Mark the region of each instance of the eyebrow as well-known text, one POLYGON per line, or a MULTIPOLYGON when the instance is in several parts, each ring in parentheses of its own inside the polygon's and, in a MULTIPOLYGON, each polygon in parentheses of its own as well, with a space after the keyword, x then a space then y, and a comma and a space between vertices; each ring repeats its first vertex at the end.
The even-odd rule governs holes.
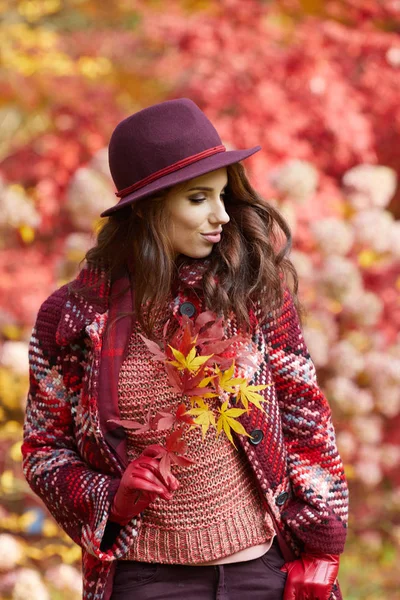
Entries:
MULTIPOLYGON (((188 191, 200 190, 203 191, 214 191, 214 188, 210 187, 202 186, 195 186, 197 187, 190 188, 188 191)), ((223 190, 228 186, 228 182, 224 187, 223 190)))

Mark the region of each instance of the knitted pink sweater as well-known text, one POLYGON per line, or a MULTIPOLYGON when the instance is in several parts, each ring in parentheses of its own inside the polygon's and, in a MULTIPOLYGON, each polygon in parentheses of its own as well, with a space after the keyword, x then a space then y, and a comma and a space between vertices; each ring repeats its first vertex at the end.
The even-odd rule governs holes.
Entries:
MULTIPOLYGON (((250 466, 242 449, 236 450, 224 435, 216 438, 214 430, 210 429, 203 442, 200 428, 187 433, 188 450, 186 454, 196 462, 188 467, 173 467, 180 484, 171 501, 167 502, 158 498, 144 513, 141 529, 125 559, 149 562, 188 564, 200 563, 218 559, 255 545, 269 541, 274 534, 271 518, 262 505, 250 466)), ((144 422, 150 407, 152 417, 158 411, 183 401, 170 389, 163 365, 151 361, 148 349, 135 330, 130 339, 128 352, 120 371, 118 393, 121 418, 144 422)), ((128 431, 127 446, 129 460, 136 458, 149 444, 164 444, 165 431, 151 431, 139 434, 128 431)), ((159 330, 161 338, 162 323, 159 330)))

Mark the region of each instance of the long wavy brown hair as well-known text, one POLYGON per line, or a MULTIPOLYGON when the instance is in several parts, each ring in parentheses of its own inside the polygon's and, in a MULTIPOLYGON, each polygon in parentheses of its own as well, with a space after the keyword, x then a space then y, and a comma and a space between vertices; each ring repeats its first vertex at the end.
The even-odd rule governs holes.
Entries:
MULTIPOLYGON (((224 318, 232 311, 236 314, 239 327, 246 331, 250 326, 249 310, 258 300, 264 317, 283 302, 283 285, 290 287, 300 318, 302 311, 297 295, 298 278, 295 268, 288 257, 293 242, 289 226, 278 210, 262 199, 250 184, 242 164, 237 163, 227 167, 228 181, 225 198, 225 209, 231 220, 224 225, 221 240, 207 257, 210 262, 209 267, 203 275, 202 284, 206 307, 224 318)), ((171 288, 181 266, 198 261, 181 254, 175 260, 174 252, 167 234, 169 216, 163 201, 168 189, 161 195, 140 200, 110 216, 98 232, 96 245, 87 252, 85 259, 89 265, 106 267, 111 279, 125 267, 133 274, 135 294, 135 311, 138 321, 148 337, 152 337, 155 322, 165 311, 165 306, 171 292, 171 288)))

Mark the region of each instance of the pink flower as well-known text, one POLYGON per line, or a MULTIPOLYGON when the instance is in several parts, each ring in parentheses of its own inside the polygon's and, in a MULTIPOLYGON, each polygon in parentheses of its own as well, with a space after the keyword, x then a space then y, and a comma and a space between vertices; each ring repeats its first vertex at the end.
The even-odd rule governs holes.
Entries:
POLYGON ((21 375, 27 375, 29 367, 28 354, 28 345, 26 342, 18 341, 5 341, 0 351, 0 363, 3 367, 8 368, 21 375))
POLYGON ((373 208, 368 210, 364 210, 354 215, 351 219, 351 223, 354 228, 354 234, 356 243, 363 247, 369 248, 378 252, 385 252, 390 251, 390 246, 392 237, 393 215, 387 211, 376 208, 373 208))
POLYGON ((344 461, 351 461, 356 451, 357 447, 357 443, 356 439, 354 435, 351 431, 339 431, 336 436, 338 448, 341 456, 344 461))
POLYGON ((309 327, 322 330, 327 338, 330 344, 336 343, 338 336, 338 325, 334 314, 325 309, 325 301, 322 308, 317 305, 307 316, 306 323, 306 327, 309 327))
POLYGON ((375 487, 381 482, 383 475, 382 470, 378 462, 373 461, 371 458, 366 458, 365 460, 361 460, 357 461, 354 465, 354 470, 357 477, 365 486, 370 487, 375 487))
POLYGON ((343 411, 348 414, 368 414, 373 408, 373 400, 371 392, 366 389, 362 389, 358 386, 350 379, 340 375, 330 378, 326 383, 326 389, 328 394, 341 409, 343 411))
POLYGON ((394 417, 400 413, 400 388, 398 384, 390 385, 375 385, 375 382, 372 382, 375 398, 375 404, 378 410, 385 416, 389 418, 394 417))
POLYGON ((312 280, 314 274, 314 270, 313 263, 309 255, 299 250, 291 250, 290 258, 296 269, 300 280, 304 282, 305 279, 312 280))
POLYGON ((340 340, 330 349, 330 364, 338 374, 344 377, 352 378, 362 371, 364 367, 364 360, 363 356, 354 346, 349 340, 340 340))
POLYGON ((381 417, 377 415, 370 415, 366 416, 357 416, 352 420, 352 425, 359 441, 368 444, 378 444, 381 442, 383 433, 383 421, 381 417))
POLYGON ((316 366, 319 367, 325 366, 328 362, 329 350, 329 341, 323 330, 311 327, 305 326, 303 330, 305 340, 310 353, 316 366))
POLYGON ((317 243, 319 248, 324 255, 329 255, 334 254, 345 255, 351 250, 354 239, 354 233, 351 226, 345 221, 333 217, 318 220, 311 224, 311 230, 317 243))
POLYGON ((0 176, 0 230, 6 231, 9 228, 17 228, 21 226, 27 226, 36 229, 40 223, 40 216, 37 212, 33 203, 26 194, 24 189, 19 185, 6 185, 0 176))
POLYGON ((16 566, 23 556, 23 549, 17 538, 11 535, 3 532, 0 536, 0 571, 8 571, 12 569, 16 566))
POLYGON ((383 311, 383 302, 377 295, 372 292, 363 290, 360 288, 354 287, 343 299, 343 313, 349 316, 355 324, 362 327, 375 325, 378 321, 383 311))
POLYGON ((387 50, 386 55, 386 59, 389 64, 393 67, 395 68, 399 68, 400 66, 400 47, 398 46, 392 46, 387 50))
POLYGON ((88 167, 101 174, 112 184, 108 160, 108 148, 104 147, 97 151, 93 156, 88 164, 88 167))
POLYGON ((65 208, 69 215, 74 226, 79 230, 88 231, 92 231, 94 224, 99 218, 100 213, 115 202, 115 197, 113 193, 113 188, 110 179, 95 171, 87 167, 80 167, 74 174, 69 184, 65 208))
POLYGON ((400 449, 398 445, 386 443, 381 445, 380 450, 381 462, 382 466, 388 469, 397 468, 400 463, 400 449))
POLYGON ((59 564, 46 570, 45 575, 45 579, 52 584, 55 588, 68 594, 68 600, 80 600, 82 593, 82 577, 80 571, 68 564, 59 564))
POLYGON ((396 172, 389 167, 369 164, 362 164, 349 169, 344 175, 342 180, 346 196, 352 206, 357 210, 364 210, 370 208, 383 208, 388 205, 395 192, 397 183, 396 178, 396 172))
POLYGON ((30 598, 37 600, 49 600, 49 595, 42 581, 38 572, 32 569, 25 568, 17 571, 17 576, 16 583, 13 590, 12 596, 12 600, 26 600, 30 598))
POLYGON ((297 222, 297 211, 295 206, 293 202, 292 203, 290 199, 279 203, 275 203, 271 202, 275 207, 282 215, 287 222, 294 236, 296 234, 297 222))
POLYGON ((395 258, 400 259, 400 221, 395 221, 392 225, 390 233, 390 239, 388 248, 391 253, 395 258))
POLYGON ((357 265, 348 259, 335 254, 326 258, 320 269, 318 283, 327 294, 332 298, 340 302, 344 302, 349 295, 362 290, 362 277, 357 265))
POLYGON ((302 160, 289 160, 282 166, 271 172, 269 178, 271 183, 280 193, 284 198, 288 198, 302 204, 311 196, 315 193, 318 182, 318 172, 314 165, 309 162, 302 160))
POLYGON ((371 351, 365 355, 365 365, 366 371, 369 375, 370 379, 372 385, 377 387, 386 386, 393 384, 397 386, 400 384, 400 356, 392 355, 390 351, 385 352, 371 351))

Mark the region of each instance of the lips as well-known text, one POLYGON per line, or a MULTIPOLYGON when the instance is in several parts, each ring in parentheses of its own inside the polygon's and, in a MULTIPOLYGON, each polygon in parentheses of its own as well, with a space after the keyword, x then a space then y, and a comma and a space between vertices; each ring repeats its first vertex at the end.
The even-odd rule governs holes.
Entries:
POLYGON ((221 234, 219 233, 215 234, 201 234, 205 239, 211 243, 215 243, 219 242, 221 238, 221 234))

